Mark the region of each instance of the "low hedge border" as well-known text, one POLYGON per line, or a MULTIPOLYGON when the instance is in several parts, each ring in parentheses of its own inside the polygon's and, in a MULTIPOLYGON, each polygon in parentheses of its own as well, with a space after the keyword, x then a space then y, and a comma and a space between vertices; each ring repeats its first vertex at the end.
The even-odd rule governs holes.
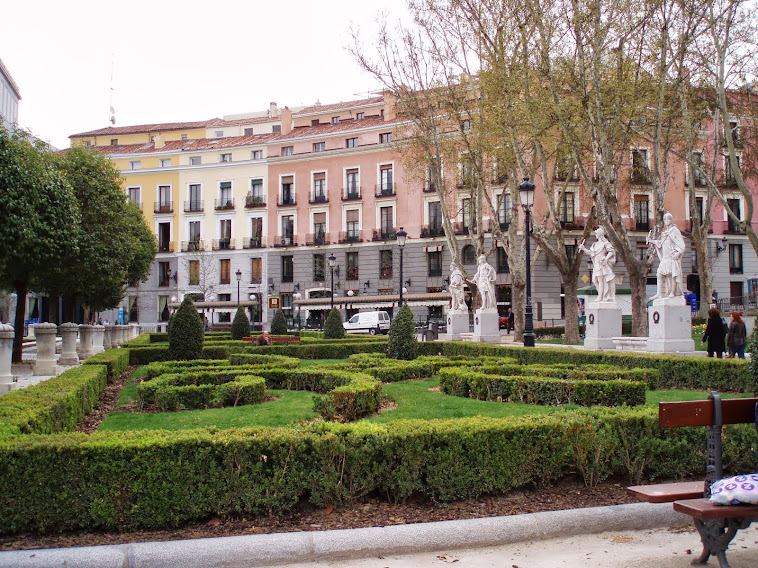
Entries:
POLYGON ((265 394, 265 379, 259 376, 238 374, 223 382, 217 382, 218 375, 214 373, 193 373, 193 379, 191 383, 186 385, 188 374, 174 375, 166 375, 148 382, 153 386, 153 399, 157 407, 162 410, 203 409, 254 404, 263 402, 265 394))
POLYGON ((356 353, 384 353, 387 349, 387 340, 370 341, 334 340, 333 343, 322 342, 318 343, 302 343, 302 341, 297 344, 280 344, 268 346, 251 346, 251 353, 269 353, 294 357, 301 359, 341 359, 346 358, 356 353))
MULTIPOLYGON (((164 361, 168 360, 168 344, 163 345, 152 345, 148 347, 133 347, 128 349, 129 355, 129 364, 134 365, 145 365, 157 361, 164 361)), ((224 345, 218 345, 204 346, 202 354, 202 359, 229 359, 230 354, 229 348, 224 345)))
POLYGON ((86 359, 82 365, 105 365, 107 368, 108 383, 115 382, 128 367, 130 360, 130 353, 128 349, 109 349, 94 355, 86 359))

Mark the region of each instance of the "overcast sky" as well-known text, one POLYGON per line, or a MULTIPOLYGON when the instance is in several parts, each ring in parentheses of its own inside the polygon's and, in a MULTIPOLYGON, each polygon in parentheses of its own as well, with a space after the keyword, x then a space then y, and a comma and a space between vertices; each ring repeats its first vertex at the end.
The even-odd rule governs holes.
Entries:
POLYGON ((364 43, 373 44, 379 13, 386 12, 391 23, 406 15, 405 0, 329 0, 318 2, 311 0, 218 0, 202 3, 172 0, 117 2, 110 0, 25 0, 5 3, 1 11, 0 56, 20 89, 19 124, 60 149, 69 146, 68 135, 108 126, 111 86, 117 126, 162 122, 203 120, 224 115, 265 110, 271 101, 291 107, 312 104, 317 100, 324 104, 360 98, 379 87, 377 82, 361 70, 344 47, 350 42, 349 27, 360 28, 364 43))

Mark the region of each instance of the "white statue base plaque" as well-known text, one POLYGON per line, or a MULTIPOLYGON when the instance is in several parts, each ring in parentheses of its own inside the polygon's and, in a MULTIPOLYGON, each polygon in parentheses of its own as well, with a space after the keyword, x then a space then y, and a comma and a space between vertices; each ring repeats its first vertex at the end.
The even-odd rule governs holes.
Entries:
POLYGON ((475 311, 474 318, 474 332, 472 340, 476 342, 483 342, 495 344, 499 344, 501 341, 499 326, 499 315, 497 309, 479 309, 475 311))
POLYGON ((616 346, 612 338, 621 336, 622 332, 622 311, 618 306, 615 301, 605 302, 594 301, 588 304, 586 312, 584 348, 596 350, 606 349, 615 350, 616 346))
POLYGON ((462 339, 461 335, 470 333, 469 320, 469 311, 455 311, 451 310, 447 315, 446 324, 446 334, 440 334, 440 339, 451 341, 458 341, 462 339))
POLYGON ((652 305, 648 309, 649 336, 646 347, 646 351, 663 353, 678 352, 693 352, 695 347, 691 329, 691 307, 687 306, 683 295, 671 298, 662 298, 654 300, 652 305))

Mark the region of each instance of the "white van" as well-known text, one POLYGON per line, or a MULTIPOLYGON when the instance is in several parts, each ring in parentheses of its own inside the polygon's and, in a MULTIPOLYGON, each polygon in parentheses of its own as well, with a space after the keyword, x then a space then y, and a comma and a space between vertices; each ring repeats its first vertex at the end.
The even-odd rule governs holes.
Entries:
POLYGON ((386 311, 373 311, 369 312, 363 312, 353 315, 347 322, 342 323, 347 333, 367 333, 373 335, 380 334, 387 334, 390 328, 390 317, 386 311))

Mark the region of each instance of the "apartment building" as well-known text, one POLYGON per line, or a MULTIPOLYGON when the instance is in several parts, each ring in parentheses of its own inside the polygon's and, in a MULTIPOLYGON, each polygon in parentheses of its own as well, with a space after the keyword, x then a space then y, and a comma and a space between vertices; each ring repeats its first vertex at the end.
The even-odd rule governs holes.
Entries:
POLYGON ((9 130, 13 128, 18 121, 18 107, 21 97, 19 89, 12 77, 9 71, 0 58, 0 120, 3 127, 9 130))

